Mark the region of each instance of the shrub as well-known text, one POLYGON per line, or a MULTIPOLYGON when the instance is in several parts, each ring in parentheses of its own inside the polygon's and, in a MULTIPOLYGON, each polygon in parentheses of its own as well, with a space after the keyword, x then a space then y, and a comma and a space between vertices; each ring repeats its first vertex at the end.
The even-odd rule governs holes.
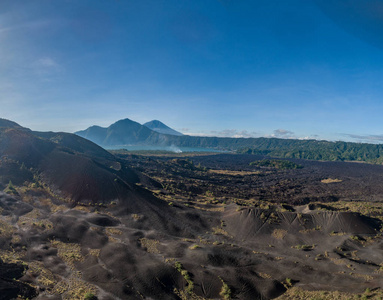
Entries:
POLYGON ((221 283, 222 281, 222 286, 221 290, 220 295, 221 296, 226 300, 230 300, 231 298, 231 293, 232 293, 230 288, 220 277, 221 283))
POLYGON ((13 194, 18 195, 18 193, 13 184, 11 180, 10 180, 8 185, 6 189, 4 191, 9 194, 13 194))
POLYGON ((95 295, 89 292, 85 294, 84 299, 85 300, 96 300, 97 298, 95 295))
POLYGON ((200 246, 196 244, 195 244, 191 246, 190 245, 189 249, 194 250, 198 248, 200 248, 200 246))

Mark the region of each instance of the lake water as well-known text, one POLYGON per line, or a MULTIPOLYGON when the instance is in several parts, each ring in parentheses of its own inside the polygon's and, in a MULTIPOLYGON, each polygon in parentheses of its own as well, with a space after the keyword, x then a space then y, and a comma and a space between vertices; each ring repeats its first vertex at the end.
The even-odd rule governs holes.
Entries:
POLYGON ((168 151, 177 153, 188 152, 228 152, 226 151, 208 148, 193 148, 187 147, 165 146, 146 146, 142 145, 142 146, 137 145, 131 146, 133 145, 122 145, 120 146, 109 147, 106 149, 112 150, 127 149, 125 150, 132 151, 138 151, 142 150, 147 151, 168 151))

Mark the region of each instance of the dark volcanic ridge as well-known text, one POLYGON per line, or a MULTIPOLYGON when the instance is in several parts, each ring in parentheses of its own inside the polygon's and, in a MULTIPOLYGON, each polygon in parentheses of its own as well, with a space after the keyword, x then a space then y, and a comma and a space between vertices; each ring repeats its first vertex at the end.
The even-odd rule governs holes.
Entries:
POLYGON ((129 194, 134 194, 133 190, 140 189, 135 185, 139 180, 139 176, 127 166, 122 164, 111 154, 95 144, 76 135, 65 133, 48 133, 28 131, 16 128, 0 128, 0 172, 0 181, 3 186, 11 181, 17 183, 23 180, 36 184, 46 185, 53 191, 57 191, 61 197, 67 198, 74 203, 88 203, 95 204, 127 199, 129 194))

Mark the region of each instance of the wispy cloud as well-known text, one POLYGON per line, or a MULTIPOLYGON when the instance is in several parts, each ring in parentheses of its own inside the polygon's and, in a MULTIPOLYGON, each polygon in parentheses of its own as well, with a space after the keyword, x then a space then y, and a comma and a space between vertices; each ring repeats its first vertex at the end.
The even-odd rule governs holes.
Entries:
POLYGON ((45 58, 40 58, 37 62, 40 66, 50 68, 57 68, 59 66, 52 58, 48 57, 43 57, 45 58))
MULTIPOLYGON (((277 129, 273 131, 273 134, 263 134, 259 132, 253 131, 242 130, 232 129, 227 129, 219 131, 215 130, 211 131, 204 131, 198 132, 188 128, 183 128, 179 130, 184 134, 193 136, 214 137, 219 137, 242 138, 257 138, 262 137, 271 138, 294 139, 305 140, 316 139, 320 139, 319 135, 314 134, 306 136, 300 136, 289 130, 283 129, 277 129)), ((382 139, 383 141, 383 134, 382 139)))
POLYGON ((284 129, 276 129, 271 136, 273 137, 282 138, 295 138, 294 132, 284 129))
POLYGON ((8 27, 3 27, 1 28, 0 29, 0 34, 8 32, 12 30, 14 28, 8 27))
POLYGON ((183 128, 182 132, 189 135, 198 136, 217 137, 221 137, 242 138, 246 138, 255 137, 257 136, 257 132, 253 131, 242 130, 232 129, 227 129, 219 131, 214 130, 206 132, 190 132, 190 130, 186 128, 183 128))
POLYGON ((245 130, 227 129, 226 130, 218 131, 211 131, 210 133, 215 136, 221 137, 225 137, 244 138, 255 137, 255 136, 257 133, 253 131, 251 132, 245 130))
POLYGON ((62 67, 57 61, 50 57, 41 57, 32 63, 32 68, 35 74, 42 77, 44 80, 51 79, 51 75, 52 76, 62 71, 62 67))
POLYGON ((376 143, 383 142, 383 134, 375 135, 366 135, 348 134, 343 134, 343 135, 359 141, 362 142, 374 142, 376 143))
POLYGON ((57 20, 38 20, 36 21, 31 21, 17 24, 13 24, 6 26, 2 24, 0 24, 0 34, 3 33, 12 32, 18 30, 24 30, 29 31, 33 30, 34 31, 41 30, 50 26, 52 26, 52 24, 57 23, 57 20))

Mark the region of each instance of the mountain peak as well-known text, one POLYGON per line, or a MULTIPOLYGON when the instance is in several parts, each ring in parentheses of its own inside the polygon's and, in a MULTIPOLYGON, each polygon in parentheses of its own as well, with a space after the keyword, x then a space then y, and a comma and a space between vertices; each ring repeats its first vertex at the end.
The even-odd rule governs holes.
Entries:
POLYGON ((162 134, 174 135, 178 136, 182 136, 183 134, 169 127, 160 121, 158 120, 153 120, 144 124, 143 125, 152 130, 162 134))
POLYGON ((149 122, 147 122, 144 124, 142 125, 150 124, 162 126, 166 126, 165 124, 158 120, 153 120, 149 122))
POLYGON ((128 118, 124 118, 126 119, 122 119, 115 122, 114 124, 119 123, 132 123, 130 122, 134 123, 138 123, 128 118))
POLYGON ((118 121, 106 128, 96 126, 92 126, 85 130, 76 132, 74 133, 80 136, 88 139, 98 144, 103 146, 114 145, 132 145, 136 144, 145 143, 148 139, 153 138, 157 141, 160 135, 156 132, 144 126, 139 123, 127 118, 118 121))

